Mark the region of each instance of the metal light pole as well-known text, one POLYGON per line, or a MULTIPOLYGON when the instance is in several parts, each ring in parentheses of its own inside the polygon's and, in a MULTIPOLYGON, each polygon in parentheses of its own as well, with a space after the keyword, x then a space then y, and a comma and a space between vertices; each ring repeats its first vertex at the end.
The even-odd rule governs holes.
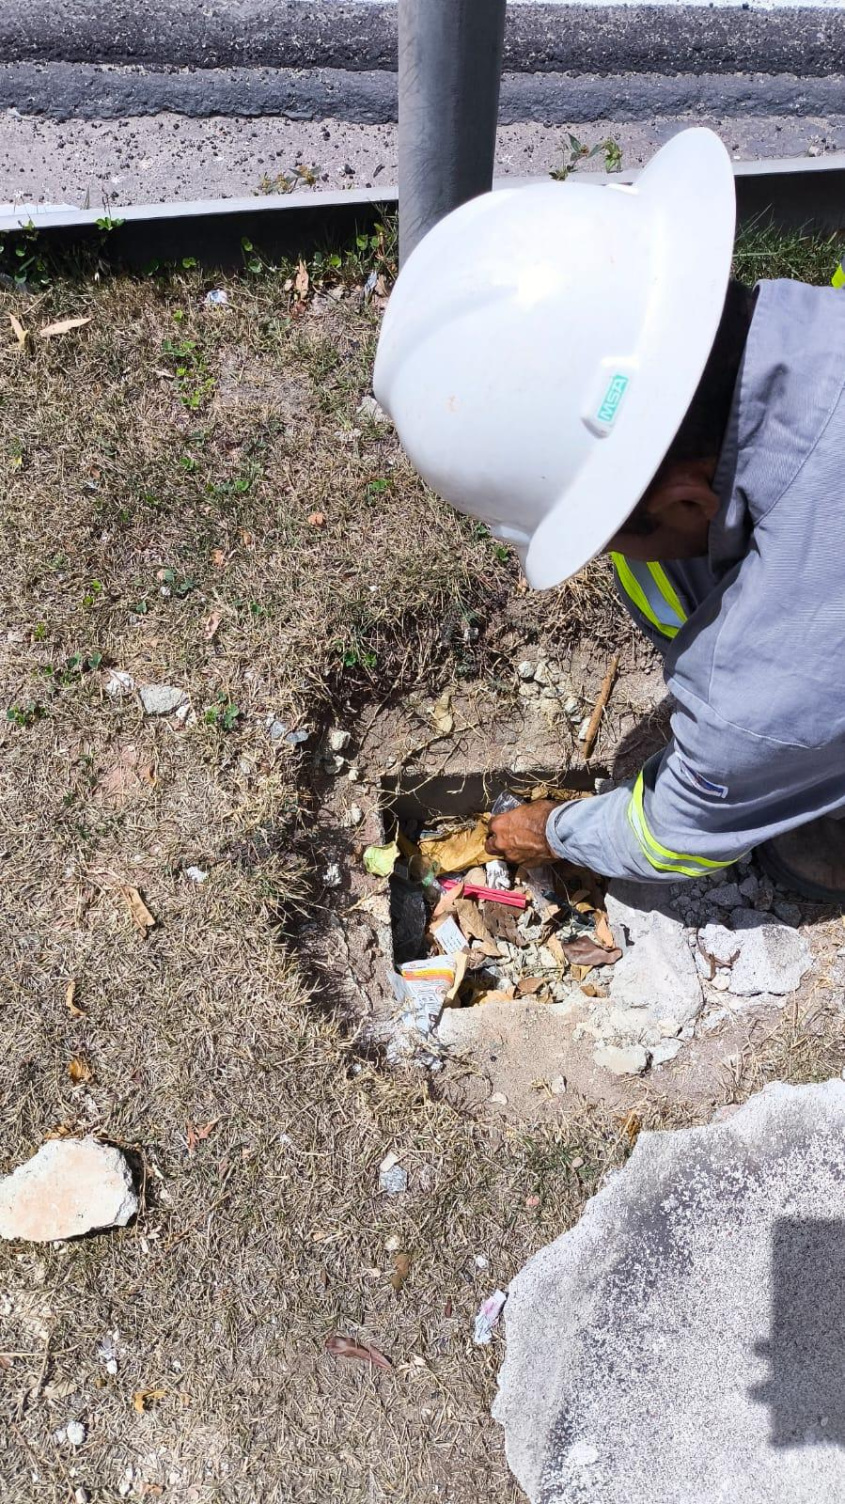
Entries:
POLYGON ((506 0, 398 0, 399 69, 398 156, 400 264, 429 229, 453 208, 490 188, 492 184, 506 0))

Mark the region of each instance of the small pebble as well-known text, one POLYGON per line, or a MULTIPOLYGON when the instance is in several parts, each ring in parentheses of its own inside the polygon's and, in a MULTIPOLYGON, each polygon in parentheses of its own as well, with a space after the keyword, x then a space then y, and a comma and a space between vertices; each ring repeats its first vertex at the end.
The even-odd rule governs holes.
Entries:
POLYGON ((556 1096, 565 1094, 567 1087, 566 1078, 562 1075, 557 1075, 550 1081, 550 1089, 552 1094, 556 1096))
POLYGON ((323 873, 323 882, 325 887, 330 888, 335 888, 340 886, 342 879, 339 863, 334 862, 328 864, 323 873))
POLYGON ((345 760, 341 755, 336 754, 332 754, 323 758, 323 765, 326 772, 333 776, 337 775, 344 770, 345 760))
POLYGON ((362 809, 358 805, 353 803, 349 806, 342 819, 341 824, 346 828, 354 828, 362 823, 364 816, 362 809))
POLYGON ((83 1445, 86 1435, 86 1426, 81 1422, 75 1420, 68 1422, 66 1429, 67 1440, 72 1446, 77 1447, 83 1445))
POLYGON ((801 922, 801 910, 796 904, 783 900, 775 900, 772 906, 774 914, 784 923, 796 928, 801 922))
POLYGON ((299 729, 288 732, 284 738, 287 743, 293 746, 301 745, 308 741, 310 734, 309 730, 299 729))
POLYGON ((340 728, 333 728, 328 735, 328 744, 331 751, 335 753, 340 753, 344 751, 350 742, 351 737, 351 733, 340 728))
POLYGON ((401 1194, 407 1192, 408 1180, 408 1172, 399 1165, 392 1165, 387 1169, 381 1168, 379 1176, 380 1189, 390 1195, 401 1194))
POLYGON ((520 679, 524 681, 528 681, 534 679, 535 665, 528 660, 523 660, 517 666, 517 673, 520 679))
POLYGON ((355 783, 360 781, 360 773, 358 767, 350 767, 348 771, 347 776, 349 781, 355 783))
POLYGON ((185 875, 192 881, 200 884, 205 882, 208 877, 208 872, 197 866, 190 866, 185 869, 185 875))

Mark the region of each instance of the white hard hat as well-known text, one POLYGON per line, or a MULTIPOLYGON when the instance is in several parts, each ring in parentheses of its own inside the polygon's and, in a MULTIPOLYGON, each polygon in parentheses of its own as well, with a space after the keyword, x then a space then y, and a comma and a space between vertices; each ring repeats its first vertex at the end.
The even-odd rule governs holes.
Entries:
POLYGON ((718 329, 730 273, 735 217, 735 193, 730 159, 718 137, 707 129, 689 129, 670 140, 634 183, 592 184, 585 178, 492 192, 466 203, 437 224, 416 247, 397 279, 383 322, 374 372, 374 395, 393 418, 403 445, 422 478, 457 508, 480 519, 519 551, 531 586, 548 588, 580 569, 617 532, 646 489, 671 445, 697 387, 718 329))

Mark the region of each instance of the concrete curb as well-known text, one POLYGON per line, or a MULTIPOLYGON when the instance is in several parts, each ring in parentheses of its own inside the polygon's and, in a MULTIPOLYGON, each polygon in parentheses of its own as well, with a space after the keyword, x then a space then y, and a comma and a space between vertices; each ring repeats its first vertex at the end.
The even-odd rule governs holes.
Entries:
MULTIPOLYGON (((35 228, 56 249, 82 244, 97 244, 103 256, 138 268, 154 260, 174 260, 189 253, 208 266, 239 264, 242 258, 242 240, 246 238, 268 253, 303 252, 372 225, 397 205, 397 189, 387 186, 378 190, 302 191, 286 195, 116 207, 112 212, 120 223, 104 235, 97 225, 103 209, 48 208, 0 213, 0 233, 13 239, 35 228)), ((740 223, 766 218, 784 229, 808 228, 833 231, 845 229, 845 152, 816 159, 784 159, 734 164, 740 223)), ((495 186, 517 187, 549 178, 502 178, 495 186)), ((627 171, 615 176, 614 181, 633 182, 639 174, 627 171)), ((590 173, 590 182, 607 183, 607 174, 590 173)))

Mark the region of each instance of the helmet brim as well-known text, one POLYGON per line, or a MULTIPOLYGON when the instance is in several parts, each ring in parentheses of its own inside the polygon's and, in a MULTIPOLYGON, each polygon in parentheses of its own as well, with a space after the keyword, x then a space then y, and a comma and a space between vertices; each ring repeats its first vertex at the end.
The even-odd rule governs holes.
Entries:
POLYGON ((602 440, 582 474, 571 483, 533 533, 524 558, 525 575, 533 589, 551 588, 574 574, 605 547, 623 525, 649 485, 672 444, 703 374, 720 322, 730 274, 735 232, 735 187, 730 159, 719 137, 705 128, 684 131, 663 147, 633 185, 612 184, 594 191, 636 193, 651 210, 647 218, 653 291, 636 380, 631 382, 615 431, 602 440))

